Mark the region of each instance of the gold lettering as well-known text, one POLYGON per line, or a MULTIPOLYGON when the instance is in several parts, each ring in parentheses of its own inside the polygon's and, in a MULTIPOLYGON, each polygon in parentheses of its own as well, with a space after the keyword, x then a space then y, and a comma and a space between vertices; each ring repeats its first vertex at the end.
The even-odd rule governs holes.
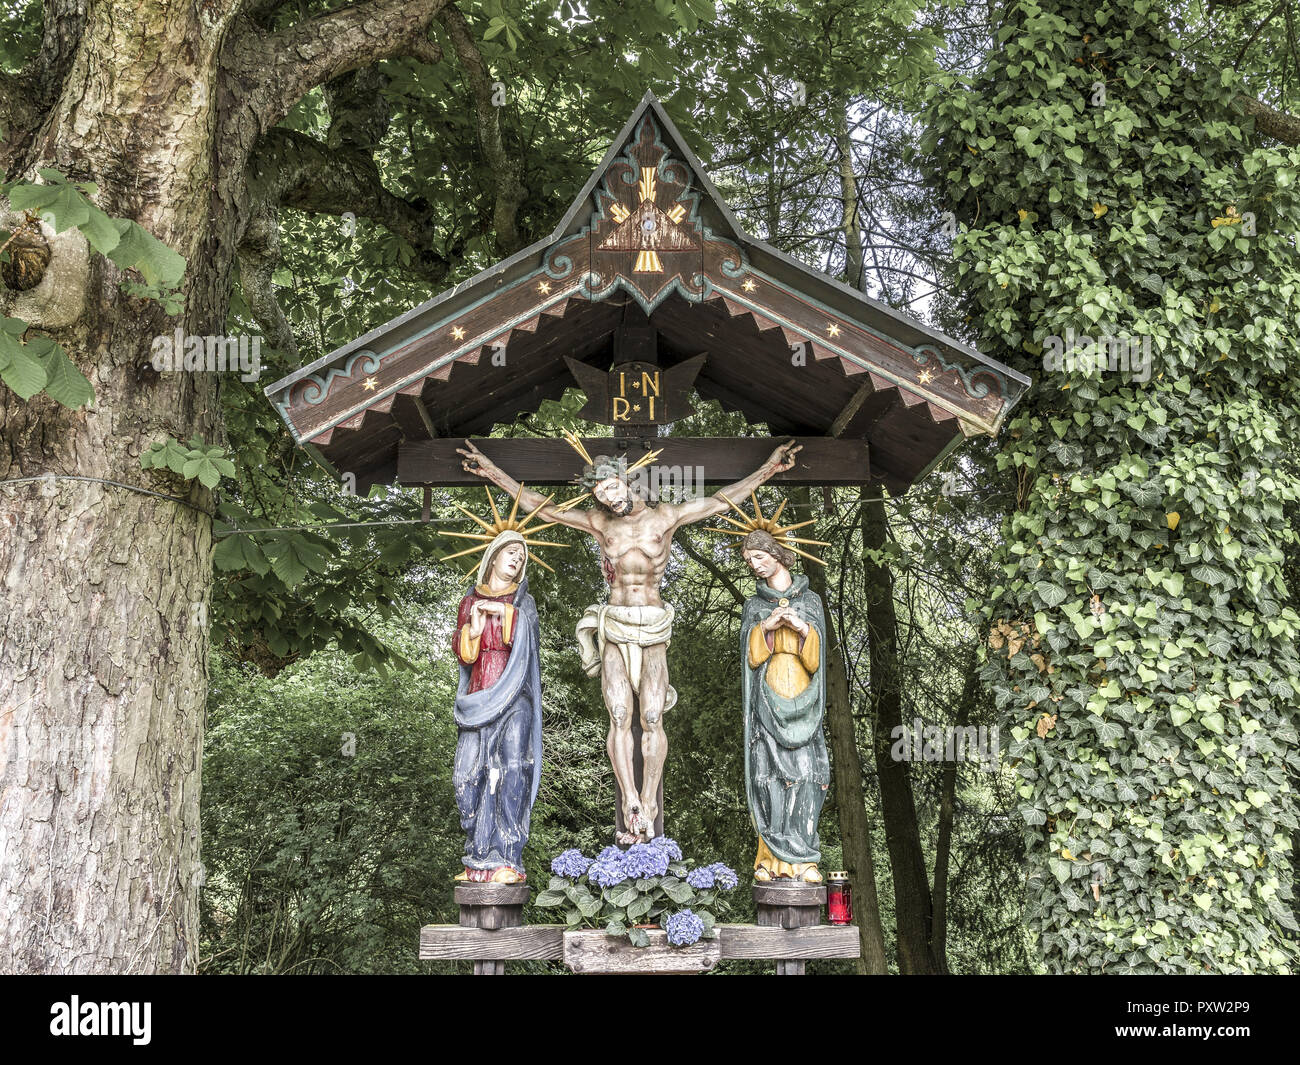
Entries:
POLYGON ((620 372, 620 396, 626 396, 626 372, 620 372))
POLYGON ((660 392, 660 385, 659 374, 657 371, 652 375, 643 371, 642 376, 641 390, 643 395, 649 396, 649 389, 653 387, 656 397, 660 392))
POLYGON ((630 402, 626 399, 620 396, 615 396, 612 401, 613 405, 612 414, 613 421, 629 421, 630 402))
POLYGON ((655 396, 650 396, 648 400, 649 406, 649 419, 654 422, 655 416, 655 396))

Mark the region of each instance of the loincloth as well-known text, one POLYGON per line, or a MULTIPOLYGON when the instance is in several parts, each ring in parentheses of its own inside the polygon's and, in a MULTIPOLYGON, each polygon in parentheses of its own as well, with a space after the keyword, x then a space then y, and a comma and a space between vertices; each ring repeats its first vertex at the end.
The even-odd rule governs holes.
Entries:
MULTIPOLYGON (((640 696, 643 657, 642 648, 661 644, 667 647, 671 639, 674 610, 673 606, 621 606, 606 604, 589 606, 578 624, 576 632, 583 668, 589 677, 600 674, 606 645, 613 642, 618 648, 633 692, 640 696)), ((677 693, 670 684, 666 691, 664 712, 676 704, 677 693)))

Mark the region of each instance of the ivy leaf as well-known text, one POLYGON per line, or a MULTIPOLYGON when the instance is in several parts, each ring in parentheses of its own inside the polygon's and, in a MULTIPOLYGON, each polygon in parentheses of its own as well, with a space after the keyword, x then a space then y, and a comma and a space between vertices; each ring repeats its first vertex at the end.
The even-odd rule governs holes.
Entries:
POLYGON ((1034 586, 1035 591, 1049 608, 1054 608, 1064 602, 1068 595, 1065 589, 1046 581, 1039 581, 1034 586))

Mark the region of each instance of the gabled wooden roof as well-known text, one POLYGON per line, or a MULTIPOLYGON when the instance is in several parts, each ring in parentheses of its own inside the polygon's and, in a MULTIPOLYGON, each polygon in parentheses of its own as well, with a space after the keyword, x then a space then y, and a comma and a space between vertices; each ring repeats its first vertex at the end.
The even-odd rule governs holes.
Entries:
POLYGON ((607 370, 619 327, 652 325, 658 336, 650 358, 666 369, 705 352, 695 390, 777 433, 868 441, 871 480, 903 492, 967 435, 994 433, 1030 381, 976 351, 824 275, 745 233, 656 99, 648 93, 551 236, 265 388, 296 440, 339 471, 355 473, 360 489, 396 479, 398 448, 421 440, 486 434, 576 385, 565 356, 607 370))

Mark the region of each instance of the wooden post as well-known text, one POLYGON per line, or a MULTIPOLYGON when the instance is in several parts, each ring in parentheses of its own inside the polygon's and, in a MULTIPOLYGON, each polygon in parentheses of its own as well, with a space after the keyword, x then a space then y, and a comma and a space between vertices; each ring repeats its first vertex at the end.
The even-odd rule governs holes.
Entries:
MULTIPOLYGON (((520 927, 523 923, 522 909, 529 896, 527 884, 461 883, 454 888, 454 898, 460 909, 460 925, 485 930, 520 927)), ((474 962, 474 975, 505 975, 505 962, 501 960, 480 960, 474 962)))
MULTIPOLYGON (((777 880, 753 884, 753 895, 757 910, 757 925, 761 927, 777 927, 788 929, 815 927, 821 925, 821 911, 826 899, 825 885, 777 880)), ((783 960, 777 959, 777 975, 805 975, 805 961, 801 959, 783 960)))

